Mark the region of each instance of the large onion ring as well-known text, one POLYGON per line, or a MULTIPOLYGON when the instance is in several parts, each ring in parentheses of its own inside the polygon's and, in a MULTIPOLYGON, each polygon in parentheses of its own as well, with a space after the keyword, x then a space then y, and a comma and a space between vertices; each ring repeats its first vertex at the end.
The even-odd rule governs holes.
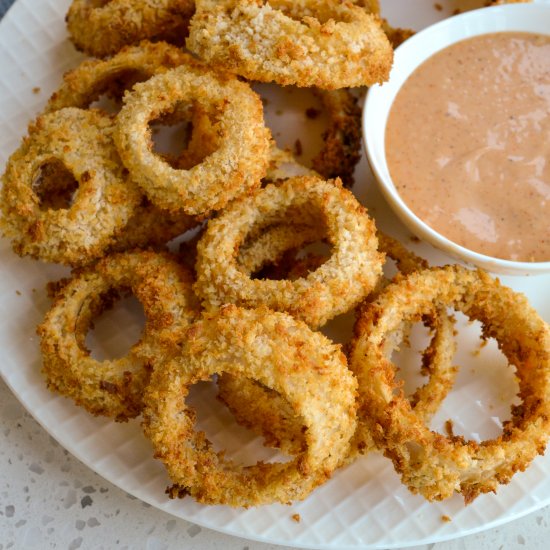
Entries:
POLYGON ((114 54, 124 46, 134 44, 144 39, 160 38, 170 41, 174 40, 181 42, 186 33, 189 21, 194 11, 194 1, 187 0, 73 0, 66 16, 67 27, 72 41, 76 48, 94 57, 103 57, 114 54))
POLYGON ((183 210, 189 214, 195 215, 222 208, 236 196, 252 188, 259 186, 269 161, 270 133, 264 125, 261 100, 248 85, 233 78, 202 71, 195 71, 185 67, 179 67, 158 75, 145 82, 136 84, 133 91, 125 96, 125 104, 119 114, 115 138, 122 159, 132 176, 142 187, 154 204, 168 210, 183 210), (191 104, 195 102, 205 107, 205 111, 216 117, 215 131, 221 136, 218 149, 205 158, 202 162, 187 170, 174 169, 164 160, 152 152, 148 123, 169 112, 182 102, 191 104))
POLYGON ((227 306, 215 313, 206 314, 188 329, 177 355, 171 360, 155 369, 145 397, 144 428, 154 447, 156 456, 163 461, 175 486, 169 492, 175 496, 191 495, 202 503, 247 506, 278 502, 286 503, 305 498, 313 488, 327 479, 346 453, 355 427, 355 404, 356 382, 347 368, 345 357, 337 346, 286 314, 273 312, 266 309, 244 310, 234 306, 227 306), (186 407, 185 398, 191 385, 223 372, 251 377, 284 395, 307 427, 306 448, 289 463, 259 463, 245 468, 224 458, 223 453, 214 452, 204 433, 193 431, 193 412, 186 407))
POLYGON ((367 13, 364 9, 347 2, 303 0, 196 0, 197 10, 191 22, 187 47, 209 63, 252 80, 326 89, 371 85, 387 80, 393 59, 393 51, 377 17, 367 13))
POLYGON ((341 187, 339 180, 327 182, 312 176, 289 178, 279 185, 271 184, 252 195, 234 202, 217 218, 209 221, 207 229, 198 246, 196 290, 206 308, 217 308, 226 303, 234 303, 243 307, 256 307, 262 304, 279 311, 285 311, 305 321, 312 327, 320 326, 332 318, 352 308, 372 290, 381 273, 383 256, 378 252, 374 223, 352 194, 341 187), (283 222, 288 223, 297 220, 308 225, 326 223, 327 239, 333 247, 333 254, 321 267, 304 278, 294 281, 254 280, 240 269, 236 260, 239 249, 249 231, 283 222))
POLYGON ((54 304, 38 328, 43 358, 43 371, 49 388, 71 398, 93 414, 113 417, 119 421, 137 416, 141 412, 143 391, 149 379, 152 361, 167 353, 176 337, 198 314, 198 305, 191 290, 192 274, 169 255, 144 251, 137 251, 105 257, 95 265, 78 272, 58 293, 54 304), (126 355, 118 359, 99 361, 93 358, 85 346, 86 334, 96 317, 122 293, 129 290, 134 294, 144 307, 146 323, 142 336, 126 355))
POLYGON ((2 198, 2 224, 5 235, 12 238, 14 250, 21 255, 28 255, 48 261, 77 265, 85 263, 100 256, 113 241, 113 235, 127 224, 141 198, 141 193, 135 184, 129 180, 113 142, 113 123, 111 118, 99 112, 68 108, 41 116, 29 127, 29 134, 18 149, 9 159, 3 179, 2 198), (55 161, 62 164, 76 179, 78 186, 69 208, 60 209, 42 208, 39 197, 33 187, 40 170, 55 161))
POLYGON ((499 483, 508 483, 515 472, 524 470, 535 456, 543 453, 550 433, 550 330, 522 294, 515 293, 481 271, 470 271, 458 265, 416 272, 388 287, 377 300, 363 310, 350 355, 350 366, 358 378, 362 421, 370 426, 370 433, 387 456, 391 458, 404 483, 414 492, 419 492, 429 500, 441 500, 459 491, 469 503, 481 493, 495 491, 499 483), (395 367, 388 358, 396 343, 393 336, 402 324, 431 313, 437 306, 450 306, 481 322, 484 338, 494 337, 509 362, 516 367, 521 404, 512 407, 512 418, 504 423, 503 432, 499 437, 478 443, 459 437, 446 437, 430 430, 412 409, 395 384, 395 367))

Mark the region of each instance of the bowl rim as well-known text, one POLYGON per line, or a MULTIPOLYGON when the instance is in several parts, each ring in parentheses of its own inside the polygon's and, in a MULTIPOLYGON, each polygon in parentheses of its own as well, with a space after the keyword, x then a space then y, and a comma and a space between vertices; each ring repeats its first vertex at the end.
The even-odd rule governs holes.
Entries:
POLYGON ((449 255, 496 273, 511 275, 535 275, 550 273, 550 261, 536 262, 516 261, 489 256, 461 246, 436 231, 413 212, 397 192, 389 172, 385 152, 385 131, 389 112, 398 92, 413 71, 434 54, 453 44, 476 36, 497 32, 531 32, 550 35, 550 3, 514 3, 497 6, 485 7, 460 14, 433 24, 415 34, 395 50, 394 64, 388 82, 369 88, 364 101, 362 119, 364 146, 371 170, 383 195, 394 212, 406 226, 418 236, 449 255), (373 113, 381 108, 381 102, 385 112, 380 123, 372 123, 373 113), (547 27, 542 31, 541 16, 547 27))

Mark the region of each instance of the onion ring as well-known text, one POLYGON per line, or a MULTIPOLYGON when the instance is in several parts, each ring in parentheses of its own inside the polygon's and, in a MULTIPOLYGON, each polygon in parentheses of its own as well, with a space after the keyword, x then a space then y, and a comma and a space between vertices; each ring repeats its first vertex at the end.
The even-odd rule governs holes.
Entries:
POLYGON ((163 461, 174 484, 168 491, 173 497, 189 494, 202 503, 245 507, 275 502, 285 503, 305 498, 313 488, 327 479, 347 451, 350 438, 355 431, 356 382, 347 368, 345 357, 337 346, 286 314, 273 312, 265 308, 247 311, 231 305, 206 315, 188 329, 177 356, 155 369, 145 396, 144 429, 153 444, 155 456, 163 461), (190 385, 223 372, 249 376, 286 396, 294 411, 303 418, 307 428, 305 449, 289 463, 258 463, 252 466, 242 467, 224 458, 223 452, 214 452, 204 433, 193 431, 194 415, 184 403, 190 385))
MULTIPOLYGON (((218 379, 218 397, 230 410, 238 423, 251 429, 263 437, 267 446, 278 448, 286 454, 296 455, 304 445, 303 423, 292 412, 287 403, 281 396, 258 383, 246 378, 223 374, 218 379)), ((454 321, 442 307, 437 313, 425 317, 421 320, 432 333, 431 342, 422 354, 421 374, 429 377, 427 382, 408 397, 415 414, 425 421, 429 420, 437 410, 453 385, 457 371, 452 362, 456 347, 454 340, 454 321)), ((313 242, 319 238, 320 232, 316 228, 282 225, 271 228, 250 245, 245 254, 241 253, 238 260, 248 262, 240 265, 247 272, 258 270, 267 261, 276 261, 288 246, 300 246, 308 242, 313 242), (262 246, 255 246, 260 241, 262 246)), ((428 267, 426 261, 409 251, 398 241, 379 231, 379 249, 394 261, 402 274, 411 273, 428 267)), ((292 279, 296 276, 304 276, 313 261, 315 269, 323 257, 315 256, 306 259, 305 266, 299 261, 291 264, 291 269, 280 275, 292 279)), ((365 453, 375 447, 363 437, 354 442, 349 460, 358 452, 365 453)), ((355 331, 361 330, 361 324, 357 323, 355 331)))
POLYGON ((198 244, 196 293, 201 297, 205 308, 217 308, 226 303, 234 303, 243 307, 255 307, 262 304, 279 311, 285 311, 305 321, 312 327, 320 326, 332 318, 352 308, 372 290, 381 272, 382 255, 378 253, 374 224, 365 210, 350 192, 342 188, 339 179, 329 183, 311 175, 289 179, 278 185, 271 184, 248 197, 235 201, 216 219, 210 220, 205 234, 198 244), (295 218, 309 225, 319 224, 319 218, 326 223, 328 240, 334 248, 332 256, 317 270, 304 279, 291 281, 253 280, 238 267, 236 260, 239 249, 251 227, 260 229, 283 221, 288 224, 295 218))
POLYGON ((125 96, 125 104, 119 114, 115 139, 122 159, 132 176, 142 187, 153 203, 162 208, 169 210, 183 209, 187 214, 198 215, 222 208, 233 198, 259 185, 269 161, 270 133, 264 125, 262 104, 259 98, 248 85, 233 78, 202 71, 193 71, 186 67, 179 67, 158 75, 145 82, 136 84, 133 91, 125 96), (148 129, 149 122, 170 111, 182 102, 195 103, 205 106, 205 112, 210 113, 214 112, 217 119, 214 127, 219 136, 223 136, 218 149, 189 170, 174 169, 164 160, 152 152, 148 129))
POLYGON ((393 51, 377 17, 367 13, 364 9, 347 2, 300 0, 222 0, 196 0, 197 9, 190 25, 187 47, 210 64, 241 75, 251 80, 326 89, 371 85, 387 80, 393 59, 393 51))
POLYGON ((37 330, 40 336, 43 359, 43 371, 49 388, 72 399, 93 414, 113 417, 120 422, 134 417, 141 412, 143 391, 149 379, 152 361, 168 352, 175 338, 198 314, 198 304, 191 290, 192 274, 166 253, 155 253, 148 251, 136 251, 104 257, 94 266, 76 272, 71 280, 58 290, 54 304, 37 330), (142 336, 126 355, 114 360, 99 361, 92 358, 85 346, 85 337, 95 318, 126 290, 131 290, 143 305, 147 321, 142 336))
POLYGON ((16 253, 44 260, 75 265, 80 265, 100 256, 113 241, 114 234, 126 225, 140 200, 141 194, 138 188, 130 181, 121 163, 113 142, 113 124, 111 118, 98 112, 69 108, 39 117, 29 128, 29 133, 18 150, 9 159, 3 179, 2 197, 3 229, 6 236, 12 238, 12 244, 16 253), (42 208, 39 197, 33 186, 42 168, 53 163, 60 163, 71 173, 78 184, 70 206, 62 209, 42 208))
POLYGON ((317 172, 327 179, 340 178, 345 187, 351 187, 354 182, 353 174, 356 166, 360 159, 361 155, 361 109, 358 105, 358 99, 345 89, 327 91, 323 90, 315 90, 314 93, 320 97, 324 109, 328 117, 328 127, 323 134, 323 145, 321 150, 312 160, 312 164, 317 172))
POLYGON ((65 19, 70 38, 77 50, 82 51, 93 57, 104 57, 115 54, 124 46, 135 44, 144 39, 153 39, 157 38, 180 42, 186 34, 189 22, 194 10, 194 2, 190 0, 73 0, 65 19))
POLYGON ((163 42, 155 43, 143 41, 138 45, 125 47, 112 57, 106 60, 94 59, 85 59, 79 66, 64 74, 62 84, 51 96, 44 111, 49 112, 66 107, 87 108, 105 92, 109 97, 120 98, 138 82, 144 82, 156 74, 183 65, 196 68, 202 65, 198 60, 174 46, 163 42))
POLYGON ((470 271, 458 265, 416 272, 388 287, 375 302, 363 309, 350 356, 350 366, 358 378, 362 421, 370 426, 370 432, 377 444, 393 462, 403 481, 413 493, 420 493, 429 500, 440 500, 460 491, 468 504, 481 493, 495 491, 499 483, 508 483, 515 472, 524 470, 535 456, 543 453, 550 433, 550 330, 522 294, 515 293, 481 271, 470 271), (481 323, 484 338, 494 337, 509 362, 515 366, 520 389, 521 404, 512 408, 512 418, 504 423, 503 433, 499 437, 479 443, 455 436, 447 437, 430 430, 413 411, 394 382, 395 367, 388 358, 395 343, 393 335, 403 323, 431 313, 436 305, 453 307, 481 323))

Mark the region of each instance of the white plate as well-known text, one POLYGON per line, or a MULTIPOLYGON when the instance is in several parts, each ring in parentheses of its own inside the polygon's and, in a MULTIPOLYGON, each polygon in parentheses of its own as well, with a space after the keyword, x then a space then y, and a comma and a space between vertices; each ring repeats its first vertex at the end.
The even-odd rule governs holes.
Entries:
MULTIPOLYGON (((429 503, 403 488, 389 461, 374 453, 338 474, 305 501, 288 507, 277 505, 247 510, 199 506, 189 499, 169 502, 163 493, 168 481, 161 463, 153 460, 151 448, 140 432, 139 423, 118 424, 92 417, 66 399, 47 392, 40 374, 40 360, 35 329, 49 306, 43 284, 63 274, 65 269, 14 256, 7 241, 0 240, 0 348, 2 352, 0 372, 14 393, 51 435, 88 466, 129 493, 169 513, 210 528, 250 539, 307 548, 391 548, 441 541, 492 527, 519 517, 550 503, 550 454, 537 458, 526 472, 516 475, 509 485, 501 487, 497 495, 483 495, 467 507, 458 496, 441 503, 429 503), (298 523, 291 519, 297 512, 302 520, 298 523), (453 520, 445 523, 441 516, 447 516, 453 520)), ((81 59, 67 42, 63 18, 69 0, 18 0, 0 25, 0 167, 17 146, 30 118, 37 113, 58 83, 62 73, 81 59)), ((455 362, 463 366, 457 385, 433 422, 438 427, 448 418, 453 418, 456 431, 471 437, 495 435, 500 416, 504 417, 516 390, 512 373, 505 369, 494 345, 485 347, 478 356, 473 353, 479 346, 475 326, 460 325, 460 350, 455 362)), ((357 172, 356 194, 368 207, 382 229, 400 238, 435 264, 448 263, 449 258, 422 243, 413 243, 405 229, 391 213, 378 192, 363 160, 357 172)), ((281 144, 292 144, 298 136, 309 147, 312 140, 305 140, 312 127, 304 125, 303 105, 312 102, 311 97, 290 89, 279 102, 293 102, 278 116, 273 89, 260 88, 272 96, 270 121, 281 144)), ((238 429, 225 429, 231 418, 218 406, 201 411, 200 423, 217 445, 229 447, 234 455, 247 459, 258 454, 258 442, 238 429)), ((419 28, 449 14, 458 2, 445 2, 443 12, 436 11, 432 0, 382 2, 393 23, 419 28)), ((549 277, 505 279, 505 283, 526 294, 545 319, 550 321, 549 277)), ((102 324, 104 334, 110 335, 116 347, 132 341, 137 326, 131 304, 102 324)), ((211 400, 211 387, 204 385, 195 392, 195 402, 211 400)), ((468 2, 470 8, 481 2, 468 2)))

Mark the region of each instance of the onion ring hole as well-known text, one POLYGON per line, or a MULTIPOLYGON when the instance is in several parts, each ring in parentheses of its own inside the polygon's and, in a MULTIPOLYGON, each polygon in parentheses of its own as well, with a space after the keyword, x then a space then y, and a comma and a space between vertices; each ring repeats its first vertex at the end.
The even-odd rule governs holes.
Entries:
POLYGON ((90 351, 92 358, 98 361, 113 360, 118 359, 128 354, 131 348, 139 339, 144 329, 146 320, 142 304, 133 294, 127 293, 119 299, 108 305, 95 319, 86 336, 85 345, 90 351))

